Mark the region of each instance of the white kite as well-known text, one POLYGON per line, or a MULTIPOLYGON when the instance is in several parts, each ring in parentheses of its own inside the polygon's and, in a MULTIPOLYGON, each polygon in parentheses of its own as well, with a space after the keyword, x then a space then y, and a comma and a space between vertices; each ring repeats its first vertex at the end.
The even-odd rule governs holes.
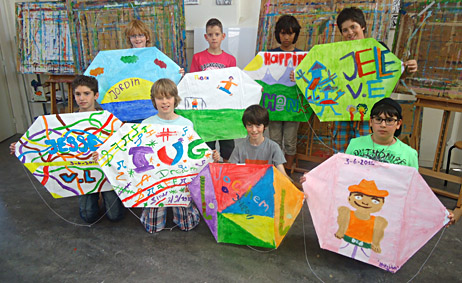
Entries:
POLYGON ((204 141, 241 138, 246 136, 246 131, 242 123, 242 115, 247 106, 260 103, 262 87, 237 67, 227 68, 186 74, 179 84, 178 87, 179 96, 183 99, 175 111, 193 122, 198 133, 204 141))

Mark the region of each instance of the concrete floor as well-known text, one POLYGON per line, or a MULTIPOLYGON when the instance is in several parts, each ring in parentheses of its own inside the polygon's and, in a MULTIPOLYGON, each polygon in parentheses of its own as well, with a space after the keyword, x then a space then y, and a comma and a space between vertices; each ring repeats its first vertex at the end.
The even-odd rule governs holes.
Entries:
MULTIPOLYGON (((308 266, 307 259, 314 271, 324 282, 406 282, 414 276, 426 259, 440 236, 440 232, 409 260, 396 274, 320 249, 310 216, 306 205, 278 249, 272 250, 227 244, 217 244, 204 221, 191 232, 183 232, 178 229, 152 234, 147 233, 133 214, 129 212, 121 222, 113 223, 104 218, 92 227, 86 227, 79 217, 77 198, 53 199, 34 177, 32 183, 38 188, 37 192, 28 177, 29 173, 15 157, 8 154, 8 145, 20 137, 16 136, 0 144, 0 254, 0 282, 205 282, 314 282, 319 281, 308 266), (63 218, 58 217, 53 210, 63 218)), ((462 274, 462 225, 458 223, 445 230, 440 242, 414 282, 461 282, 462 274)), ((443 203, 452 208, 456 205, 454 200, 443 199, 443 203)), ((134 213, 139 215, 140 209, 133 209, 134 213)))

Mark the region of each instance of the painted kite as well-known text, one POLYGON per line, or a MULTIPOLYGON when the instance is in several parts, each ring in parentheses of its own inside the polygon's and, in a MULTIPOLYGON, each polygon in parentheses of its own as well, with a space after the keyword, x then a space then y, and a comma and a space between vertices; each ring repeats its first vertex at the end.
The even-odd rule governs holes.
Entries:
POLYGON ((312 111, 307 101, 294 82, 290 80, 290 74, 306 56, 307 52, 259 52, 255 57, 244 69, 248 75, 263 87, 263 92, 260 105, 268 109, 271 121, 308 121, 312 113, 312 111))
POLYGON ((91 155, 101 145, 105 142, 118 130, 122 123, 113 115, 105 110, 97 112, 86 112, 66 114, 47 115, 38 117, 17 143, 15 154, 18 158, 52 195, 55 198, 75 196, 113 190, 99 165, 91 159, 91 155))
POLYGON ((182 99, 179 105, 175 111, 193 122, 198 133, 204 141, 212 141, 216 140, 241 138, 245 137, 247 133, 242 123, 242 116, 245 109, 249 106, 260 103, 262 87, 237 67, 227 68, 186 74, 179 84, 178 89, 179 95, 182 99))
POLYGON ((189 185, 191 195, 217 242, 257 246, 271 248, 277 248, 295 220, 304 202, 304 195, 292 184, 290 180, 279 172, 275 167, 270 165, 241 164, 209 163, 189 185))
POLYGON ((137 48, 100 51, 87 69, 84 74, 88 76, 93 76, 98 80, 99 90, 99 97, 97 101, 102 107, 115 115, 122 121, 132 121, 144 119, 156 114, 157 110, 153 107, 150 96, 150 90, 154 82, 161 78, 168 78, 177 83, 181 80, 180 67, 167 56, 155 47, 148 47, 146 48, 137 48))
POLYGON ((399 270, 410 257, 415 253, 448 222, 448 212, 435 195, 415 168, 411 167, 380 162, 345 154, 336 154, 307 174, 303 186, 316 232, 321 248, 326 249, 375 266, 394 273, 399 270))
POLYGON ((295 70, 295 77, 297 85, 321 122, 328 121, 363 121, 369 119, 368 110, 379 100, 385 97, 389 97, 400 77, 402 72, 402 62, 391 52, 373 38, 368 38, 363 40, 345 41, 314 46, 295 70))
POLYGON ((115 191, 126 207, 152 207, 175 206, 188 206, 191 198, 187 186, 191 181, 208 162, 212 161, 212 152, 192 128, 187 126, 144 124, 137 124, 125 123, 110 140, 98 149, 99 157, 98 161, 113 186, 115 191))

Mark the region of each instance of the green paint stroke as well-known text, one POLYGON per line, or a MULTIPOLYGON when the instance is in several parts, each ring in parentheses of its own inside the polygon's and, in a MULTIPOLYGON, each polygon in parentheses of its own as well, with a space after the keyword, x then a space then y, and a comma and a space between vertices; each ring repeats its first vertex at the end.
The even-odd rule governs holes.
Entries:
POLYGON ((242 123, 242 116, 245 109, 230 109, 208 110, 185 110, 175 109, 176 113, 192 121, 196 132, 202 139, 205 142, 218 140, 244 138, 248 133, 242 123), (222 126, 226 124, 226 127, 222 126))
POLYGON ((205 142, 201 139, 197 139, 199 140, 195 140, 188 144, 188 157, 190 157, 192 159, 199 159, 203 157, 208 149, 204 148, 200 149, 197 149, 197 152, 199 152, 199 154, 195 154, 193 151, 195 147, 205 142))
POLYGON ((295 85, 291 87, 281 84, 277 84, 269 85, 260 80, 256 80, 263 88, 263 92, 261 98, 260 105, 267 109, 269 112, 270 121, 295 121, 304 122, 308 121, 312 114, 312 110, 307 101, 295 85))
POLYGON ((124 63, 130 64, 132 63, 136 63, 139 59, 139 57, 135 55, 131 55, 133 56, 123 56, 119 59, 124 63))
POLYGON ((290 228, 290 226, 288 226, 284 228, 285 223, 284 218, 284 203, 286 191, 283 189, 281 193, 281 202, 280 207, 279 226, 279 233, 281 236, 285 236, 285 235, 288 231, 290 228))
POLYGON ((209 220, 213 219, 212 218, 212 215, 207 215, 206 210, 205 192, 205 176, 200 176, 200 186, 202 202, 202 210, 204 219, 209 220))

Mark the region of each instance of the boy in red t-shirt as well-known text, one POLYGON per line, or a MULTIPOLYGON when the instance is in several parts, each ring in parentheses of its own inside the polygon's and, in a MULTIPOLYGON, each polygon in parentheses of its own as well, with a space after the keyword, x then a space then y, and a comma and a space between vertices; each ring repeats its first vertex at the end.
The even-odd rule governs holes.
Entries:
MULTIPOLYGON (((216 18, 209 19, 206 24, 206 33, 204 36, 206 40, 209 44, 209 48, 201 52, 194 54, 189 72, 195 72, 225 68, 237 66, 235 57, 227 53, 221 49, 221 43, 225 38, 226 34, 223 31, 222 23, 216 18)), ((220 148, 220 154, 225 162, 228 160, 234 148, 234 140, 219 140, 220 148)), ((212 150, 216 150, 216 141, 211 141, 206 143, 212 150)))

